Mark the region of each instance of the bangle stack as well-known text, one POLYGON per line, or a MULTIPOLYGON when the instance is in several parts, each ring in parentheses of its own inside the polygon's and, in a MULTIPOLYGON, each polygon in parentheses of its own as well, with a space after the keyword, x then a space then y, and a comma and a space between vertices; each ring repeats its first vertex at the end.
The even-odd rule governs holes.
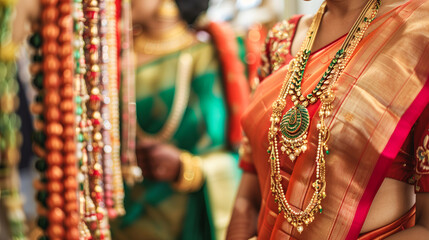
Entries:
POLYGON ((201 158, 193 155, 187 152, 182 152, 180 155, 181 168, 179 178, 176 183, 173 184, 173 188, 178 191, 183 192, 194 192, 200 189, 203 183, 204 177, 203 178, 202 165, 201 158))

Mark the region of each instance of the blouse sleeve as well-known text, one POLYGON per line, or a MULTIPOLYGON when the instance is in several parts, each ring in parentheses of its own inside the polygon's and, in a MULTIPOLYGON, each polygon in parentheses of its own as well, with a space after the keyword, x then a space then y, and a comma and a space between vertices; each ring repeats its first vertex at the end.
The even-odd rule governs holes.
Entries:
POLYGON ((295 34, 296 28, 300 19, 304 15, 294 15, 290 19, 279 22, 268 32, 266 41, 261 55, 260 82, 272 73, 276 71, 289 62, 293 57, 290 53, 290 48, 295 34))
POLYGON ((429 193, 429 104, 422 114, 417 123, 415 130, 415 173, 413 179, 415 182, 415 193, 429 193))
POLYGON ((271 73, 270 62, 270 53, 269 48, 270 50, 271 40, 273 35, 272 30, 270 30, 267 35, 264 46, 262 49, 261 56, 261 61, 260 70, 258 73, 259 80, 260 82, 271 73))

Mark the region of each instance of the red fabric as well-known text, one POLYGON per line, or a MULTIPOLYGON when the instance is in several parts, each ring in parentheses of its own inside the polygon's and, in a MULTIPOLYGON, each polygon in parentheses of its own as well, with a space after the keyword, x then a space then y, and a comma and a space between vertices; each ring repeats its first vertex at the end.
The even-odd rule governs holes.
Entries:
POLYGON ((258 173, 256 171, 256 169, 253 164, 250 163, 245 161, 240 161, 239 163, 239 167, 245 172, 254 174, 258 173))
POLYGON ((415 192, 418 193, 429 192, 429 142, 425 142, 425 138, 429 140, 429 107, 428 105, 414 126, 414 130, 410 133, 402 147, 400 152, 387 173, 387 177, 415 185, 415 192))
POLYGON ((416 210, 415 205, 412 209, 399 219, 397 221, 375 230, 361 235, 358 239, 359 240, 379 240, 384 239, 400 231, 413 227, 415 224, 416 210))
POLYGON ((415 180, 416 192, 422 192, 429 193, 429 104, 424 111, 422 115, 418 121, 415 130, 415 146, 414 153, 415 173, 414 178, 410 181, 415 180))
POLYGON ((272 73, 271 67, 275 61, 271 56, 276 55, 274 54, 278 55, 284 59, 284 64, 289 63, 294 57, 290 54, 292 42, 294 38, 296 32, 296 28, 301 18, 305 15, 293 15, 288 21, 289 24, 294 24, 295 27, 290 38, 281 39, 275 38, 277 37, 272 36, 274 30, 278 28, 278 26, 282 24, 282 22, 277 23, 272 29, 270 33, 268 33, 268 37, 265 43, 265 47, 262 52, 261 70, 259 73, 259 81, 262 82, 266 77, 272 73), (280 52, 276 51, 277 52, 272 52, 273 48, 271 47, 275 44, 277 45, 284 44, 289 44, 288 50, 285 55, 280 52))
POLYGON ((227 23, 221 23, 211 22, 208 27, 208 31, 213 38, 218 51, 221 65, 225 92, 229 110, 228 139, 231 145, 236 146, 240 144, 242 137, 242 131, 240 122, 242 113, 243 113, 248 103, 250 91, 245 74, 244 65, 240 60, 238 54, 238 45, 236 42, 235 35, 232 29, 227 23))

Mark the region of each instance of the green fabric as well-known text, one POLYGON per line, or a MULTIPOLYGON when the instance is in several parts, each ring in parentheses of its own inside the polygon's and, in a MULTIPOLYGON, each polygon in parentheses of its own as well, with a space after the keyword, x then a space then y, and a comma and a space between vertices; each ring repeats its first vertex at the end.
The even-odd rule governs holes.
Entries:
MULTIPOLYGON (((219 147, 225 144, 226 135, 226 109, 221 82, 218 62, 215 57, 215 50, 210 44, 204 43, 200 43, 187 50, 193 57, 194 64, 193 71, 193 76, 188 105, 177 131, 172 140, 173 144, 182 149, 190 151, 195 154, 201 154, 215 147, 219 147)), ((139 126, 147 133, 156 133, 161 129, 170 113, 174 96, 177 66, 180 52, 178 52, 139 67, 137 71, 136 90, 136 96, 137 118, 139 126)))
MULTIPOLYGON (((166 183, 146 181, 130 189, 126 187, 125 192, 125 206, 127 214, 119 220, 112 222, 112 232, 114 239, 214 239, 213 226, 211 222, 211 214, 204 188, 197 192, 189 194, 177 193, 166 183)), ((185 50, 193 56, 192 78, 189 101, 181 122, 171 141, 177 147, 197 155, 201 155, 216 150, 227 148, 227 111, 222 86, 220 69, 215 50, 212 44, 206 43, 199 43, 185 50)), ((175 89, 175 83, 179 57, 182 52, 177 52, 140 66, 136 72, 136 104, 138 125, 147 133, 156 133, 162 128, 171 110, 175 89)))

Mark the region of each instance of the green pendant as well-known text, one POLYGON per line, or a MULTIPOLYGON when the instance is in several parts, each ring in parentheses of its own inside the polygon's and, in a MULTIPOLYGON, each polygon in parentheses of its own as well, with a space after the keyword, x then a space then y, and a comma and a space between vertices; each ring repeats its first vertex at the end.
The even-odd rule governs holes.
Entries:
POLYGON ((280 124, 280 129, 283 135, 288 138, 291 139, 295 139, 302 136, 307 130, 309 126, 309 115, 308 111, 303 105, 299 104, 295 106, 288 110, 288 112, 284 115, 280 124))

